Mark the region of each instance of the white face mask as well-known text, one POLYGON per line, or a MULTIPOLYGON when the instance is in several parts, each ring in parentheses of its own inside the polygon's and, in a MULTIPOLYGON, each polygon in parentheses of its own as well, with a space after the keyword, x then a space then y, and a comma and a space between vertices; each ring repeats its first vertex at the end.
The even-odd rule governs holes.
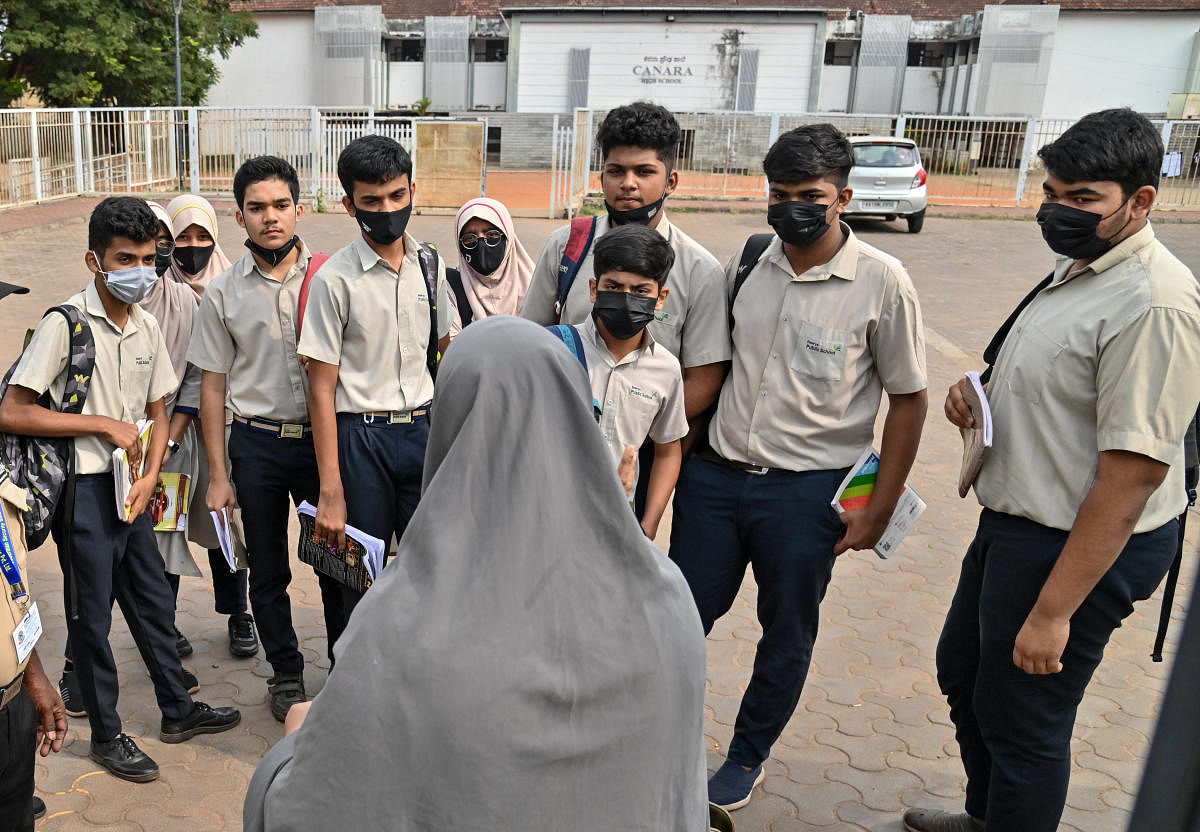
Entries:
MULTIPOLYGON (((98 273, 104 276, 107 289, 117 300, 129 304, 138 303, 148 295, 159 278, 154 266, 136 266, 130 268, 108 271, 100 269, 98 273)), ((92 251, 98 265, 101 263, 100 258, 92 251)))

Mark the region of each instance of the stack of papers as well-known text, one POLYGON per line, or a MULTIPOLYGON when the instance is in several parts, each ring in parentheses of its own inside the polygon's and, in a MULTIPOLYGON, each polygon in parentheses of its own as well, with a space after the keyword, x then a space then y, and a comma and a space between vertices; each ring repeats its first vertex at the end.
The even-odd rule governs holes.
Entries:
POLYGON ((133 483, 140 479, 144 471, 144 467, 154 422, 149 419, 142 419, 137 424, 141 449, 140 459, 137 466, 131 465, 126 452, 123 448, 116 448, 112 454, 115 489, 115 503, 118 518, 124 522, 130 519, 130 508, 125 504, 133 483))
MULTIPOLYGON (((859 458, 839 487, 831 504, 838 513, 866 508, 875 489, 879 465, 879 454, 872 448, 868 448, 859 458)), ((906 483, 887 527, 873 549, 881 559, 889 558, 926 508, 926 504, 910 486, 906 483)))
POLYGON ((965 374, 970 386, 966 389, 964 397, 974 419, 975 427, 968 429, 960 429, 964 445, 962 461, 958 482, 958 492, 960 497, 966 497, 977 477, 993 441, 993 422, 989 404, 978 372, 970 371, 965 374))
POLYGON ((385 565, 386 547, 383 541, 347 524, 345 530, 347 547, 345 552, 338 552, 331 547, 316 543, 313 534, 317 509, 305 500, 297 509, 302 529, 298 555, 302 561, 358 591, 365 591, 378 577, 385 565))
POLYGON ((238 555, 245 556, 245 545, 241 538, 241 531, 238 524, 233 522, 229 508, 223 508, 219 511, 210 512, 222 552, 229 567, 231 573, 238 571, 238 555))

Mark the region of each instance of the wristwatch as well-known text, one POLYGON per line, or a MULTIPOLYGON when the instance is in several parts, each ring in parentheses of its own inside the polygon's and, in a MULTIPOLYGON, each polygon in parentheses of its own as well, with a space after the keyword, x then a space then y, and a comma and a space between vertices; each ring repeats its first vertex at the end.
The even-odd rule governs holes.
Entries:
POLYGON ((173 455, 177 453, 181 447, 179 443, 174 440, 169 438, 167 443, 167 447, 171 454, 173 455))

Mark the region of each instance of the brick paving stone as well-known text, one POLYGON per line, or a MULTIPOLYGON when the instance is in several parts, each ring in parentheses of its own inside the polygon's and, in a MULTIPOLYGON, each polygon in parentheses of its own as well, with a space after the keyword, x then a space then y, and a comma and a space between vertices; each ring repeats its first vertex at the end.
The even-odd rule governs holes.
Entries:
POLYGON ((882 771, 865 772, 850 766, 840 766, 827 769, 826 774, 831 780, 844 783, 854 788, 861 795, 862 805, 875 810, 902 813, 904 808, 898 796, 905 790, 920 787, 922 781, 915 774, 899 768, 887 768, 882 771))

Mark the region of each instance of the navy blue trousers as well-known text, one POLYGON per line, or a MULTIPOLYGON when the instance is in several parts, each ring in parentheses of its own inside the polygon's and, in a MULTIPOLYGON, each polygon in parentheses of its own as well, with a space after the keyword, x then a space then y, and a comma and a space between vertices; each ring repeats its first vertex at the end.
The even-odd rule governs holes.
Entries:
MULTIPOLYGON (((36 709, 27 691, 23 689, 6 707, 0 709, 0 828, 9 832, 32 832, 34 828, 32 799, 34 794, 35 746, 38 717, 36 709)), ((11 680, 3 680, 1 686, 11 680)))
POLYGON ((1069 533, 1014 516, 983 509, 976 535, 964 558, 960 578, 937 649, 938 682, 947 697, 967 777, 966 812, 986 821, 989 832, 1052 832, 1057 829, 1066 798, 1070 769, 1070 744, 1077 708, 1112 633, 1133 610, 1133 603, 1150 597, 1172 562, 1177 544, 1177 520, 1133 537, 1072 618, 1071 629, 1059 674, 1028 676, 1012 662, 1015 641, 1066 541, 1069 533))
POLYGON ((692 454, 685 462, 675 491, 670 554, 688 581, 706 633, 733 604, 749 563, 758 586, 757 614, 764 631, 757 647, 751 680, 741 703, 727 759, 752 768, 763 762, 796 708, 808 671, 819 622, 819 606, 827 588, 835 559, 832 548, 845 530, 830 502, 847 470, 800 472, 775 471, 762 475, 742 473, 692 454))
MULTIPOLYGON (((248 569, 240 569, 233 573, 229 571, 228 565, 220 548, 207 550, 214 593, 214 610, 219 614, 226 615, 247 612, 248 569)), ((180 584, 180 575, 167 573, 168 581, 177 600, 180 584)), ((207 511, 201 503, 197 508, 207 511)))

